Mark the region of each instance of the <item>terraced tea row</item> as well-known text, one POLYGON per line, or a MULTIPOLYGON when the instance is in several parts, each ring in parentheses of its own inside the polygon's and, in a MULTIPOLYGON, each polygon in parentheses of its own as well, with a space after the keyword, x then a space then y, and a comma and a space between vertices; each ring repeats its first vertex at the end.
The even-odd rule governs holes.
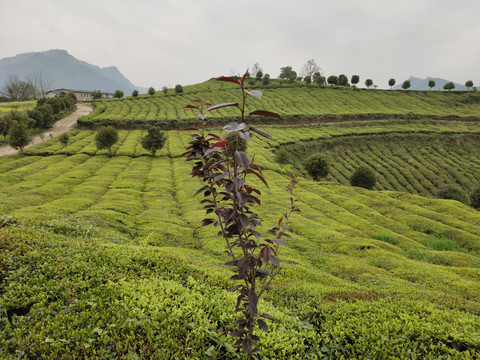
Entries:
MULTIPOLYGON (((294 162, 294 158, 304 158, 318 152, 326 153, 330 163, 330 175, 327 179, 341 184, 348 185, 350 176, 360 165, 367 165, 373 169, 377 178, 375 189, 404 191, 425 196, 434 196, 442 185, 458 185, 468 193, 480 182, 480 160, 477 155, 480 151, 480 136, 476 134, 466 135, 444 134, 430 135, 426 134, 410 135, 392 133, 387 136, 364 136, 340 138, 331 141, 313 140, 299 144, 289 144, 284 146, 291 155, 290 161, 294 162)), ((297 164, 297 169, 302 169, 302 164, 297 164)))
MULTIPOLYGON (((262 89, 263 97, 261 101, 253 97, 249 103, 251 109, 265 108, 279 113, 285 120, 306 119, 346 118, 350 119, 407 117, 430 118, 453 118, 476 119, 480 118, 480 94, 472 93, 450 93, 430 91, 394 91, 320 87, 302 87, 296 88, 268 87, 262 89)), ((121 127, 140 127, 146 124, 154 124, 167 128, 175 128, 198 122, 197 114, 184 106, 200 95, 193 91, 185 91, 185 95, 161 95, 100 101, 95 104, 95 110, 89 115, 79 120, 79 124, 84 127, 95 127, 101 125, 113 125, 121 127)), ((216 104, 235 101, 240 101, 237 90, 228 88, 216 89, 202 92, 202 98, 216 104)), ((224 108, 209 114, 208 123, 222 123, 236 118, 238 114, 232 109, 224 108)), ((251 121, 269 121, 264 119, 252 119, 251 121)))

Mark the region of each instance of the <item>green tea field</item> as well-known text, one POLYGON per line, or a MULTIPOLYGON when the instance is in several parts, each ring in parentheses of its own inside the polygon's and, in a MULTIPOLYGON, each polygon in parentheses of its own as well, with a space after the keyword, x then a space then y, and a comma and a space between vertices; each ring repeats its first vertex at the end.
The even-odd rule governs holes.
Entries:
MULTIPOLYGON (((294 194, 301 212, 292 216, 292 237, 280 249, 282 271, 260 302, 261 312, 272 314, 278 321, 269 323, 269 333, 259 332, 262 359, 474 359, 480 356, 480 212, 458 201, 434 199, 437 186, 454 182, 467 191, 480 182, 480 125, 477 121, 398 119, 302 125, 297 127, 263 126, 274 140, 251 139, 247 152, 262 167, 269 189, 257 179, 252 180, 262 192, 262 206, 257 209, 267 230, 289 206, 286 173, 300 173, 300 182, 294 194), (332 164, 329 178, 314 183, 303 171, 302 158, 319 151, 327 152, 332 164), (348 185, 348 178, 354 168, 365 163, 376 169, 378 181, 373 191, 348 185), (277 164, 274 153, 284 146, 291 156, 286 164, 277 164)), ((213 227, 200 227, 204 216, 200 199, 192 196, 202 183, 190 177, 191 165, 180 158, 190 138, 188 131, 167 131, 167 144, 153 157, 139 144, 145 130, 121 130, 111 158, 95 147, 94 130, 72 130, 66 148, 55 138, 25 151, 25 156, 0 156, 0 359, 32 358, 67 359, 240 359, 229 333, 233 328, 236 295, 226 291, 232 286, 224 242, 213 227)), ((192 116, 174 103, 188 100, 188 91, 183 97, 175 95, 117 101, 118 119, 130 119, 154 120, 164 111, 164 120, 184 121, 192 116), (170 110, 159 109, 160 100, 173 102, 170 110), (140 115, 145 103, 151 109, 140 115)), ((414 96, 414 101, 396 109, 391 103, 384 105, 398 115, 432 103, 431 116, 477 117, 473 104, 469 110, 441 105, 442 101, 456 101, 465 95, 400 93, 399 98, 414 96)), ((108 107, 116 101, 104 101, 83 123, 115 119, 108 107)), ((317 90, 302 87, 300 96, 317 90)), ((306 114, 304 107, 289 115, 306 114)), ((386 99, 391 95, 386 91, 377 93, 386 99)), ((366 104, 364 114, 373 112, 366 104)))
MULTIPOLYGON (((331 119, 402 118, 420 118, 478 120, 480 116, 480 94, 471 92, 457 93, 449 93, 434 91, 408 91, 372 90, 345 88, 318 87, 313 85, 307 87, 301 83, 282 85, 276 80, 266 87, 255 85, 263 91, 262 100, 253 99, 249 105, 251 109, 263 107, 267 109, 275 109, 287 123, 302 123, 306 120, 317 121, 331 119)), ((129 97, 121 99, 99 101, 95 103, 95 110, 89 115, 79 120, 78 124, 86 129, 102 125, 113 125, 126 128, 137 128, 146 123, 161 126, 166 129, 178 128, 186 124, 196 123, 198 119, 193 112, 184 105, 199 97, 214 104, 240 100, 238 91, 233 84, 222 84, 211 80, 199 85, 186 86, 183 94, 175 94, 172 89, 166 95, 160 92, 153 96, 143 95, 137 98, 129 97)), ((213 124, 224 123, 235 117, 236 113, 232 109, 224 108, 210 114, 208 122, 213 124)), ((264 118, 254 118, 250 121, 265 122, 264 118)))

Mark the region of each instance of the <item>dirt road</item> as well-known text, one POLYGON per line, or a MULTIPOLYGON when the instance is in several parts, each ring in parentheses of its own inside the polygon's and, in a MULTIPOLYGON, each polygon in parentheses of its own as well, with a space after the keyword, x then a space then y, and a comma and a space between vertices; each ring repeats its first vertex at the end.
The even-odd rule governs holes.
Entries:
MULTIPOLYGON (((52 129, 46 131, 42 134, 45 140, 47 140, 52 137, 55 137, 63 133, 67 132, 75 126, 77 119, 81 117, 90 113, 92 109, 88 104, 80 103, 76 103, 77 110, 73 113, 66 117, 60 120, 55 123, 52 129)), ((0 146, 0 156, 7 155, 11 155, 17 153, 17 150, 15 150, 8 145, 0 146)), ((27 148, 38 144, 42 142, 40 135, 36 135, 32 140, 26 147, 27 148)))

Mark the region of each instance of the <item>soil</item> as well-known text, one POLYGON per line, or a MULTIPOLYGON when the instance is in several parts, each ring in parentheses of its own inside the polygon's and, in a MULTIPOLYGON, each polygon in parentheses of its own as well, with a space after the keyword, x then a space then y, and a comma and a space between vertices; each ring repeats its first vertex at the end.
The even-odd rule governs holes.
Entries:
MULTIPOLYGON (((56 122, 52 128, 46 131, 41 134, 35 136, 31 141, 25 148, 29 148, 42 142, 41 136, 42 134, 45 140, 56 137, 70 130, 76 126, 77 119, 90 113, 93 109, 88 104, 80 103, 76 104, 77 109, 76 111, 64 118, 56 122)), ((0 156, 16 154, 18 151, 13 149, 8 145, 0 146, 0 156)))

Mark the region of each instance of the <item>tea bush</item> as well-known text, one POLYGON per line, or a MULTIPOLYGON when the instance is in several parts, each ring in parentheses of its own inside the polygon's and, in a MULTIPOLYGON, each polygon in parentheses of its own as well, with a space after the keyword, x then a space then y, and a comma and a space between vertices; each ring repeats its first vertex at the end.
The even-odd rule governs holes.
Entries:
POLYGON ((374 188, 376 182, 376 178, 375 174, 371 168, 367 166, 362 165, 357 168, 352 174, 350 178, 350 184, 353 186, 362 187, 371 190, 374 188))

